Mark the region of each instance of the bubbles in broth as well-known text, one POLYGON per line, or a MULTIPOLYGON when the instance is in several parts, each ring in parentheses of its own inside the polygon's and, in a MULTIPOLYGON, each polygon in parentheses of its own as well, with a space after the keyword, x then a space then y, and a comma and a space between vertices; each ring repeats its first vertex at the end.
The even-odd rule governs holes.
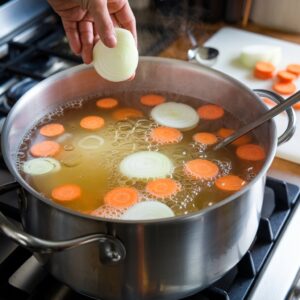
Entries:
POLYGON ((90 215, 109 218, 122 219, 127 210, 149 200, 149 205, 131 211, 143 211, 143 215, 137 215, 135 219, 148 219, 165 216, 160 207, 168 210, 167 216, 188 214, 213 205, 237 191, 254 178, 261 168, 265 157, 265 152, 253 135, 244 136, 231 145, 216 151, 211 150, 214 144, 227 136, 242 125, 238 119, 221 107, 209 104, 199 99, 165 93, 132 92, 109 94, 109 98, 99 97, 85 100, 79 99, 68 103, 42 118, 25 136, 19 148, 17 163, 20 173, 31 186, 43 195, 63 206, 90 215), (188 107, 186 114, 175 110, 174 102, 184 103, 188 107), (168 103, 168 111, 166 116, 158 110, 164 103, 168 103), (155 107, 156 115, 151 116, 151 112, 155 107), (165 205, 155 205, 159 202, 165 205))

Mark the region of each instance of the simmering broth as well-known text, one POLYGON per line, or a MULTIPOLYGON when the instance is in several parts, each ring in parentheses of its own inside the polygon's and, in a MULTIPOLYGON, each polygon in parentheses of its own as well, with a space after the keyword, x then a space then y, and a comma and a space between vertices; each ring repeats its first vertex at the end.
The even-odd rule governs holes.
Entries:
MULTIPOLYGON (((216 151, 212 151, 212 146, 197 142, 195 135, 200 132, 212 133, 217 142, 230 133, 230 129, 236 129, 242 125, 241 121, 226 111, 210 120, 203 117, 199 108, 208 104, 201 100, 173 94, 160 94, 165 102, 178 102, 187 104, 201 116, 194 128, 177 129, 163 134, 163 138, 171 138, 172 143, 162 144, 154 137, 154 129, 165 125, 158 124, 153 114, 154 104, 161 106, 159 98, 150 97, 150 102, 141 103, 141 97, 149 93, 143 92, 107 94, 119 102, 108 100, 105 108, 99 106, 98 100, 104 97, 73 101, 59 108, 39 121, 35 127, 31 129, 21 143, 18 158, 18 164, 21 174, 32 187, 42 194, 63 206, 88 214, 111 218, 119 218, 139 202, 152 200, 162 202, 176 215, 191 213, 215 204, 241 188, 255 176, 262 166, 264 159, 263 149, 253 149, 254 158, 247 158, 247 151, 239 146, 243 144, 259 145, 254 135, 248 135, 235 144, 216 151), (136 192, 134 201, 125 193, 119 203, 115 205, 107 200, 111 191, 120 188, 130 188, 136 192), (189 163, 194 160, 209 161, 218 172, 212 174, 210 167, 206 164, 202 167, 210 169, 207 176, 194 174, 189 163), (165 170, 165 174, 161 173, 161 166, 156 170, 154 165, 160 158, 145 159, 145 154, 161 153, 165 170), (165 184, 162 194, 153 192, 157 186, 152 182, 162 177, 172 179, 159 184, 165 184), (42 150, 40 142, 50 141, 59 147, 54 151, 45 153, 45 144, 42 150), (40 160, 34 167, 27 162, 46 156, 51 157, 48 161, 40 160), (238 176, 230 179, 231 187, 227 188, 227 180, 224 184, 220 179, 228 175, 238 176), (53 124, 61 124, 53 132, 44 125, 53 124), (135 176, 139 173, 152 172, 156 174, 149 178, 145 175, 135 176), (69 190, 57 190, 57 187, 69 185, 69 190), (144 159, 140 160, 135 156, 129 156, 138 153, 144 159), (83 119, 90 116, 101 117, 94 119, 83 119), (133 164, 125 165, 133 158, 133 164), (172 189, 170 193, 165 193, 168 188, 172 189), (126 114, 129 118, 121 120, 126 114), (153 99, 158 99, 156 104, 153 99)), ((206 134, 203 137, 211 141, 211 137, 206 134)), ((171 117, 177 120, 176 112, 171 117)), ((211 113, 219 113, 214 109, 211 113)))

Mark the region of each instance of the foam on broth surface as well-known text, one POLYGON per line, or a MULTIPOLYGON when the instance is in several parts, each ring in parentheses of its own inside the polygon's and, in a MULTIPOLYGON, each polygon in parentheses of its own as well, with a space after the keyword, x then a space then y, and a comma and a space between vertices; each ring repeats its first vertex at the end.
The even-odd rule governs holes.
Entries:
MULTIPOLYGON (((209 180, 198 180, 187 176, 183 166, 188 161, 200 158, 209 160, 216 164, 220 170, 217 178, 230 174, 236 175, 248 182, 255 176, 262 166, 263 161, 254 162, 241 160, 235 154, 236 146, 232 145, 217 151, 211 151, 211 147, 193 141, 193 135, 199 132, 210 132, 215 133, 222 127, 237 129, 241 126, 241 122, 227 111, 222 118, 211 121, 201 119, 196 127, 191 130, 182 132, 183 138, 179 143, 163 145, 153 142, 149 136, 151 129, 160 126, 149 116, 152 108, 140 103, 140 97, 148 92, 130 92, 105 95, 118 99, 119 105, 111 109, 103 109, 96 106, 96 101, 102 97, 84 100, 75 100, 57 109, 40 120, 36 126, 30 130, 20 145, 17 163, 21 174, 32 187, 42 194, 51 199, 51 193, 54 188, 63 184, 75 184, 81 187, 82 193, 79 199, 72 201, 56 202, 66 207, 85 213, 90 213, 104 204, 104 195, 116 187, 129 186, 139 191, 140 201, 157 200, 167 205, 178 215, 194 212, 214 204, 229 196, 232 193, 222 191, 215 186, 216 177, 209 180), (180 183, 181 187, 180 191, 169 198, 159 199, 146 192, 145 186, 149 180, 137 178, 130 178, 120 174, 119 165, 126 156, 139 151, 157 151, 167 156, 172 162, 174 166, 173 172, 169 177, 180 183), (60 171, 37 176, 30 176, 22 171, 23 163, 34 157, 30 153, 31 146, 45 140, 57 141, 61 146, 61 150, 54 158, 60 162, 61 166, 60 171), (112 113, 123 107, 135 108, 142 111, 145 116, 119 121, 114 120, 112 113), (50 138, 41 135, 38 130, 44 125, 54 122, 64 125, 65 131, 62 135, 50 138), (97 130, 90 131, 80 127, 80 120, 89 115, 98 116, 104 119, 105 125, 97 130), (87 147, 82 147, 82 140, 87 147)), ((196 108, 207 103, 201 100, 173 94, 163 94, 168 102, 181 102, 196 108)), ((119 217, 121 213, 107 213, 108 217, 119 217)), ((251 136, 253 143, 258 144, 254 136, 251 136)))

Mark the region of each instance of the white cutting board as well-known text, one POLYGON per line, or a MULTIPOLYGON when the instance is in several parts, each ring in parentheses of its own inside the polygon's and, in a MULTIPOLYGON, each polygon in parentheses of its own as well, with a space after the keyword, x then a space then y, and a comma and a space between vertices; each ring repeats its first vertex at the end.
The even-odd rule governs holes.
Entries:
MULTIPOLYGON (((255 79, 252 74, 252 71, 242 66, 239 62, 239 58, 242 48, 249 45, 258 44, 262 44, 280 46, 282 50, 282 58, 277 70, 285 69, 289 63, 296 63, 300 64, 300 45, 280 40, 266 36, 245 31, 229 27, 224 27, 211 37, 204 45, 217 48, 220 52, 220 54, 216 63, 213 68, 223 72, 239 80, 252 89, 265 89, 272 90, 272 84, 274 83, 274 79, 264 80, 255 79)), ((297 123, 296 131, 292 139, 279 147, 275 156, 300 164, 300 110, 296 111, 297 123)), ((275 118, 278 134, 280 134, 285 130, 287 122, 286 120, 286 116, 284 113, 275 118)), ((299 91, 300 88, 300 79, 297 79, 295 83, 299 91)))

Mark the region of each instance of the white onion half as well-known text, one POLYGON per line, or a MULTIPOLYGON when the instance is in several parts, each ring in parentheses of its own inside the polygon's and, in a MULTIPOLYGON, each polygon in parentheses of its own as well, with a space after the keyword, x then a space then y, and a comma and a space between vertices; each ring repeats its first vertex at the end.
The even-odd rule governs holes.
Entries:
POLYGON ((127 220, 143 220, 158 219, 162 218, 173 217, 174 213, 171 208, 170 208, 166 205, 160 202, 156 201, 144 201, 136 204, 131 207, 122 215, 120 219, 127 220))
POLYGON ((138 52, 135 41, 131 32, 125 29, 119 28, 115 28, 117 43, 116 47, 111 48, 106 47, 100 39, 94 47, 93 52, 93 62, 95 69, 99 75, 108 80, 113 82, 117 82, 124 81, 128 79, 134 74, 138 64, 138 52))
POLYGON ((260 61, 270 62, 276 66, 280 63, 282 53, 281 48, 277 46, 265 45, 250 45, 243 48, 240 57, 240 61, 244 66, 248 68, 252 68, 255 67, 256 63, 260 61))
POLYGON ((195 109, 188 105, 181 103, 172 102, 168 102, 159 105, 153 108, 151 112, 151 117, 159 124, 164 126, 185 130, 191 129, 198 125, 199 120, 199 116, 195 109))
POLYGON ((139 178, 143 179, 154 178, 164 178, 172 174, 174 167, 172 162, 167 156, 163 154, 158 152, 148 151, 141 151, 132 154, 124 158, 121 162, 119 167, 122 174, 128 177, 133 178, 139 178))
POLYGON ((51 172, 55 172, 59 171, 61 168, 60 162, 55 159, 51 158, 44 157, 46 158, 37 158, 24 162, 23 166, 23 170, 26 174, 34 176, 43 175, 51 172))
POLYGON ((86 150, 96 150, 100 148, 104 143, 104 139, 102 137, 95 135, 89 135, 84 137, 78 141, 78 146, 83 149, 86 150))

